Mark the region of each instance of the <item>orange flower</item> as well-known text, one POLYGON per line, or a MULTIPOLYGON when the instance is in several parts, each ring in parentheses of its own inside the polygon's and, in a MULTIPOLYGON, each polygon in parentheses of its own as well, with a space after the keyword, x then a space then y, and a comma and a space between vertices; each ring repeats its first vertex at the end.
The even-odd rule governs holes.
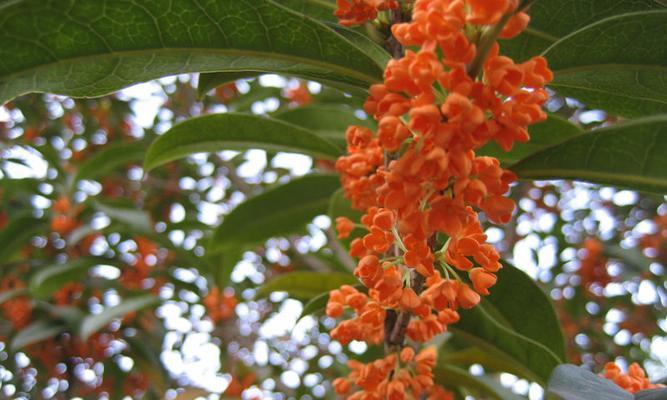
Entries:
POLYGON ((350 234, 354 228, 354 224, 349 218, 343 217, 338 217, 335 219, 336 225, 336 229, 338 233, 338 238, 341 239, 349 237, 350 234))
POLYGON ((659 385, 651 384, 642 368, 636 363, 632 363, 628 369, 628 374, 623 374, 620 368, 614 362, 609 362, 604 366, 603 376, 616 384, 625 390, 631 393, 635 393, 642 390, 653 389, 663 387, 663 385, 659 385))

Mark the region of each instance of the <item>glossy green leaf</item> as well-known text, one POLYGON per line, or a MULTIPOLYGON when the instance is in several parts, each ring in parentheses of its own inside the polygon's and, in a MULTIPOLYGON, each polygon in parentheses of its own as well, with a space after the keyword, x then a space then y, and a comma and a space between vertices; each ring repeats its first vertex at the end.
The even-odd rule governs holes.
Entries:
POLYGON ((114 144, 106 146, 97 153, 84 161, 79 167, 75 180, 86 179, 94 179, 105 176, 117 169, 125 166, 131 163, 140 164, 146 152, 148 143, 145 141, 132 141, 134 142, 114 144))
POLYGON ((176 125, 154 141, 147 152, 145 160, 145 169, 149 171, 160 165, 176 159, 185 157, 194 153, 205 152, 214 152, 224 150, 241 150, 257 148, 272 151, 283 151, 310 154, 319 157, 333 159, 340 155, 341 151, 329 141, 301 127, 277 120, 254 115, 225 113, 208 115, 188 119, 181 123, 176 125))
POLYGON ((103 261, 106 265, 110 261, 94 258, 79 258, 63 264, 42 266, 31 278, 28 286, 32 295, 38 298, 47 298, 67 283, 81 280, 86 277, 89 269, 103 261))
POLYGON ((28 243, 31 238, 36 235, 42 233, 47 224, 46 220, 33 217, 29 215, 23 215, 9 220, 9 222, 0 232, 0 263, 6 263, 19 251, 21 247, 28 243))
POLYGON ((667 115, 660 115, 631 121, 599 129, 590 134, 580 135, 558 145, 550 147, 536 153, 512 166, 512 170, 522 179, 571 179, 631 188, 650 192, 667 193, 667 160, 664 156, 667 151, 667 115))
POLYGON ((100 314, 91 314, 83 319, 79 328, 79 334, 84 341, 88 339, 93 334, 102 329, 116 319, 121 318, 129 313, 136 312, 156 304, 160 301, 158 298, 151 295, 145 295, 137 297, 124 299, 121 303, 115 306, 104 309, 100 314))
POLYGON ((528 28, 519 36, 511 40, 500 40, 501 51, 515 60, 522 61, 541 53, 555 42, 573 32, 607 17, 634 12, 665 8, 665 5, 655 0, 627 0, 621 1, 599 0, 550 0, 546 1, 533 1, 529 9, 530 21, 528 28))
POLYGON ((297 271, 278 275, 263 285, 258 289, 256 297, 260 298, 268 296, 273 292, 287 292, 289 296, 296 299, 309 301, 322 294, 327 294, 332 290, 340 288, 343 285, 354 285, 359 282, 353 275, 348 273, 330 272, 297 271))
POLYGON ((18 332, 13 337, 10 344, 11 351, 17 351, 29 345, 54 337, 65 330, 65 326, 62 324, 57 322, 44 320, 38 320, 33 322, 18 332))
POLYGON ((3 3, 0 24, 0 103, 25 93, 43 91, 78 97, 100 96, 115 91, 129 85, 168 75, 195 72, 283 72, 303 64, 303 76, 315 80, 321 80, 364 90, 371 84, 381 79, 382 69, 372 57, 324 24, 287 8, 272 0, 239 1, 235 0, 153 0, 138 2, 106 2, 101 10, 98 0, 21 0, 3 3))
POLYGON ((563 38, 543 52, 556 76, 550 86, 560 94, 578 99, 591 108, 600 108, 615 114, 631 117, 667 112, 667 10, 657 10, 619 15, 596 22, 563 38))
POLYGON ((318 175, 314 174, 295 179, 283 185, 278 186, 243 202, 224 218, 222 224, 215 230, 208 249, 212 254, 228 249, 237 250, 261 243, 269 238, 299 232, 316 216, 326 213, 330 197, 340 186, 338 177, 334 175, 318 175))
POLYGON ((517 365, 524 366, 524 377, 545 383, 553 369, 565 359, 565 342, 551 301, 532 279, 523 272, 507 263, 503 267, 498 273, 498 282, 491 290, 491 294, 484 299, 480 305, 469 310, 460 310, 461 319, 457 324, 450 326, 453 332, 491 354, 498 354, 517 365))
POLYGON ((530 141, 526 143, 515 143, 511 151, 506 152, 498 145, 494 141, 488 144, 478 150, 478 155, 487 156, 491 156, 499 159, 502 164, 512 164, 538 151, 566 140, 583 132, 578 126, 561 117, 554 115, 549 115, 548 120, 529 127, 530 141))
POLYGON ((551 394, 562 400, 630 400, 635 399, 633 395, 625 391, 611 381, 601 377, 581 367, 569 364, 565 364, 557 367, 550 378, 547 390, 549 394, 551 394))

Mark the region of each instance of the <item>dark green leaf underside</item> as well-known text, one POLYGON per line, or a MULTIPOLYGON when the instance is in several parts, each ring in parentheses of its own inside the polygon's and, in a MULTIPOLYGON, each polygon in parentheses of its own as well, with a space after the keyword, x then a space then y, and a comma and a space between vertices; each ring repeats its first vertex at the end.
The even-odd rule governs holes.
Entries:
POLYGON ((657 193, 667 193, 667 160, 664 156, 667 152, 667 115, 660 115, 636 120, 600 129, 588 134, 580 135, 560 144, 540 151, 516 164, 511 168, 523 179, 570 179, 617 186, 657 193))
POLYGON ((330 197, 340 186, 338 177, 334 175, 307 175, 276 187, 245 201, 224 218, 222 223, 215 231, 209 245, 209 251, 214 253, 231 249, 236 249, 260 243, 272 237, 298 232, 316 216, 326 213, 330 197))
POLYGON ((483 147, 477 152, 479 155, 496 157, 504 164, 512 164, 538 151, 547 147, 564 141, 583 132, 581 128, 558 116, 550 114, 547 120, 532 126, 529 129, 531 140, 526 143, 515 143, 511 151, 506 152, 494 142, 488 144, 483 147))
POLYGON ((576 98, 592 108, 600 108, 615 114, 631 117, 667 112, 667 10, 658 10, 619 15, 602 20, 573 33, 552 45, 544 53, 555 75, 551 86, 563 95, 576 98))
POLYGON ((381 79, 382 67, 355 45, 325 25, 282 6, 272 0, 201 0, 194 2, 183 0, 116 1, 104 0, 24 0, 4 4, 0 19, 0 104, 23 93, 45 91, 80 97, 104 95, 129 85, 167 75, 192 72, 245 71, 280 72, 288 65, 304 64, 304 76, 362 88, 381 79))
POLYGON ((145 169, 148 171, 167 162, 199 152, 213 152, 230 149, 241 150, 256 148, 273 151, 283 151, 301 153, 332 159, 340 155, 341 151, 329 141, 298 126, 281 121, 248 114, 229 114, 207 115, 189 119, 176 125, 156 140, 149 149, 145 159, 145 169))

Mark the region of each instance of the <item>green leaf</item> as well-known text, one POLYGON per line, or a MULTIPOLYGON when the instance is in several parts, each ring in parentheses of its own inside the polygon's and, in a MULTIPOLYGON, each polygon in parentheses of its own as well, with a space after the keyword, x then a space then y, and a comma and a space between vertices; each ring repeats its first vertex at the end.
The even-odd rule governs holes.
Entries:
POLYGON ((29 215, 23 215, 9 220, 9 223, 0 232, 0 262, 4 263, 8 261, 34 236, 42 232, 47 227, 47 221, 43 219, 39 219, 29 215))
POLYGON ((564 364, 557 367, 550 378, 547 390, 549 394, 555 395, 562 400, 630 400, 635 399, 633 395, 625 391, 611 381, 601 377, 583 368, 570 364, 564 364))
POLYGON ((528 28, 519 36, 511 40, 500 40, 501 52, 517 61, 523 61, 542 52, 561 38, 575 31, 602 19, 616 15, 661 8, 666 7, 658 1, 652 0, 614 1, 604 0, 550 0, 548 1, 534 1, 529 8, 530 22, 528 28))
POLYGON ((565 359, 565 342, 551 301, 532 279, 523 272, 507 263, 503 263, 503 267, 498 273, 498 283, 491 289, 491 293, 474 309, 460 311, 461 319, 457 324, 451 326, 451 331, 488 352, 498 354, 517 365, 525 367, 525 377, 542 383, 546 382, 552 370, 565 359))
POLYGON ((19 350, 29 345, 48 339, 57 335, 65 330, 65 326, 63 324, 45 320, 40 320, 33 322, 15 334, 11 341, 10 348, 14 351, 19 350))
POLYGON ((151 295, 146 295, 137 297, 125 299, 118 305, 104 309, 101 313, 87 316, 83 319, 79 328, 79 336, 85 341, 93 334, 102 329, 114 320, 122 317, 132 312, 136 312, 143 309, 158 303, 159 299, 151 295))
POLYGON ((371 56, 322 23, 291 10, 272 0, 239 1, 235 0, 156 0, 137 2, 106 2, 101 13, 99 1, 92 0, 23 0, 3 3, 0 27, 0 104, 24 93, 45 91, 77 97, 101 96, 133 84, 168 75, 196 72, 284 72, 289 69, 296 72, 303 66, 302 76, 364 90, 371 84, 381 80, 382 69, 371 56))
POLYGON ((336 8, 335 2, 328 0, 280 0, 280 4, 286 7, 288 7, 306 16, 321 20, 336 22, 337 18, 333 15, 336 8))
POLYGON ((328 302, 329 296, 329 292, 324 292, 314 297, 305 303, 304 307, 298 319, 299 320, 306 316, 323 313, 326 308, 328 302))
POLYGON ((302 127, 310 130, 330 141, 342 149, 346 149, 346 142, 345 133, 349 125, 358 125, 371 128, 375 128, 375 122, 371 119, 361 119, 355 115, 354 110, 346 107, 314 105, 312 106, 300 107, 289 110, 273 115, 273 117, 302 127))
POLYGON ((278 186, 243 202, 224 218, 222 223, 215 231, 208 248, 211 253, 215 253, 231 249, 245 248, 262 242, 272 237, 298 232, 316 216, 326 213, 330 196, 340 187, 339 178, 335 175, 324 175, 314 174, 295 179, 283 185, 278 186))
POLYGON ((522 179, 571 179, 618 186, 650 192, 667 193, 667 160, 664 156, 667 151, 667 115, 661 115, 631 121, 599 129, 592 133, 577 136, 558 145, 547 148, 534 154, 512 166, 512 170, 522 179))
POLYGON ((581 128, 565 119, 561 117, 551 114, 546 121, 542 122, 530 127, 530 141, 526 143, 515 143, 511 151, 506 152, 498 145, 494 141, 479 149, 477 153, 482 156, 491 156, 499 159, 504 164, 512 164, 538 151, 550 146, 564 141, 583 132, 581 128))
POLYGON ((597 22, 573 33, 556 42, 544 52, 555 77, 550 86, 560 94, 578 99, 590 107, 603 109, 612 113, 628 117, 635 117, 663 112, 667 112, 667 10, 655 10, 614 16, 597 22))
POLYGON ((94 201, 93 203, 93 207, 107 215, 111 219, 132 228, 138 232, 144 233, 153 231, 153 226, 151 222, 150 217, 145 211, 138 209, 129 207, 129 204, 118 204, 107 201, 106 202, 94 201))
POLYGON ((88 179, 94 179, 105 176, 117 169, 125 166, 131 163, 141 163, 146 152, 147 146, 147 141, 135 141, 127 143, 119 143, 106 146, 91 157, 86 159, 79 167, 75 180, 88 179))
POLYGON ((359 282, 353 275, 348 273, 330 272, 297 271, 278 275, 260 287, 257 292, 256 297, 259 298, 266 297, 273 292, 287 292, 290 297, 300 300, 311 300, 322 294, 327 294, 332 290, 340 288, 343 285, 354 285, 359 282))
POLYGON ((81 258, 62 264, 44 266, 31 277, 28 286, 32 295, 42 299, 47 298, 67 283, 75 281, 79 281, 85 278, 90 268, 101 263, 109 264, 109 260, 105 259, 103 260, 95 258, 81 258))
MULTIPOLYGON (((360 224, 360 220, 363 214, 361 211, 353 209, 351 201, 345 197, 344 190, 340 187, 331 197, 329 205, 328 214, 335 229, 335 219, 339 217, 344 217, 348 218, 355 223, 360 224)), ((368 231, 361 227, 355 227, 347 238, 341 239, 336 239, 340 242, 348 249, 353 239, 364 236, 368 231)))
POLYGON ((511 400, 526 399, 515 394, 504 388, 498 383, 493 381, 491 378, 483 376, 476 376, 461 368, 440 362, 439 361, 434 370, 434 381, 439 384, 452 388, 461 386, 469 389, 487 398, 499 400, 511 400))
POLYGON ((207 115, 189 119, 176 125, 154 141, 147 152, 145 160, 145 169, 148 171, 167 162, 199 152, 213 152, 230 149, 241 150, 256 148, 272 151, 283 151, 301 153, 332 159, 340 155, 340 151, 336 146, 319 136, 298 126, 281 121, 254 115, 225 113, 219 114, 207 115))

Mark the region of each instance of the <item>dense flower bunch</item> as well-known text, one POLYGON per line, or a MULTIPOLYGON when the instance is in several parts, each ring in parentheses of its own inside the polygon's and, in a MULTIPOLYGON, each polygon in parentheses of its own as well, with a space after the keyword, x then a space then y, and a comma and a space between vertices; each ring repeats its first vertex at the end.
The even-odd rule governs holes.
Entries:
MULTIPOLYGON (((340 158, 336 163, 346 195, 355 207, 365 211, 360 223, 369 233, 352 241, 350 254, 360 259, 355 274, 368 290, 368 294, 349 286, 331 292, 326 313, 331 317, 341 317, 346 309, 354 312, 353 318, 341 322, 332 332, 332 337, 344 344, 356 339, 373 344, 384 343, 390 354, 386 358, 367 365, 352 364, 349 378, 337 381, 335 386, 340 396, 356 391, 349 399, 419 398, 434 387, 430 370, 423 367, 417 375, 406 374, 398 356, 405 348, 404 337, 422 343, 445 331, 446 327, 460 319, 456 309, 474 307, 496 282, 496 273, 501 267, 497 251, 487 242, 477 213, 481 210, 492 223, 507 223, 511 217, 515 203, 504 196, 515 179, 514 174, 502 168, 497 158, 476 156, 475 151, 490 141, 496 141, 504 150, 510 150, 515 142, 528 141, 527 126, 546 119, 541 106, 549 97, 543 87, 552 77, 544 58, 536 57, 519 65, 499 54, 496 36, 513 37, 527 25, 527 15, 517 11, 518 1, 416 0, 413 7, 412 22, 395 24, 391 31, 400 44, 409 48, 403 57, 388 62, 383 83, 372 86, 364 109, 379 122, 377 133, 363 127, 351 126, 346 133, 349 154, 340 158), (461 272, 467 273, 468 281, 460 277, 461 272)), ((357 224, 345 218, 336 221, 341 238, 347 236, 357 224)))
POLYGON ((612 362, 605 364, 603 375, 606 378, 612 381, 618 386, 631 393, 635 393, 642 390, 661 388, 662 385, 651 384, 648 379, 644 371, 637 363, 633 363, 629 366, 627 374, 623 374, 619 366, 612 362))
POLYGON ((206 309, 208 315, 214 323, 231 318, 235 315, 235 309, 238 303, 238 301, 235 296, 233 290, 225 290, 221 291, 215 286, 204 298, 202 302, 206 309))
POLYGON ((397 0, 337 0, 337 9, 334 14, 339 18, 339 23, 342 25, 349 26, 358 25, 376 18, 379 11, 394 9, 399 6, 397 0))

